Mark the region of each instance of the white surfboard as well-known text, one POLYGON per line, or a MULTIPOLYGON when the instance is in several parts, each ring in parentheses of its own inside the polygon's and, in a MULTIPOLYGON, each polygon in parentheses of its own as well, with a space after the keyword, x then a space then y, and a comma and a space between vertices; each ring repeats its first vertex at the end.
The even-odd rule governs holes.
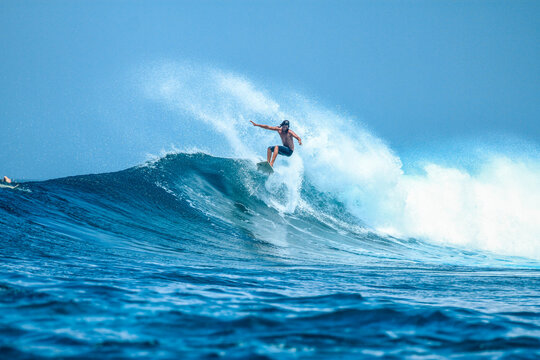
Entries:
POLYGON ((19 185, 20 184, 15 185, 15 186, 7 184, 1 184, 0 182, 0 188, 5 188, 14 189, 18 187, 19 185))
POLYGON ((272 167, 267 161, 265 161, 257 163, 257 170, 258 170, 267 174, 272 174, 274 171, 272 167))

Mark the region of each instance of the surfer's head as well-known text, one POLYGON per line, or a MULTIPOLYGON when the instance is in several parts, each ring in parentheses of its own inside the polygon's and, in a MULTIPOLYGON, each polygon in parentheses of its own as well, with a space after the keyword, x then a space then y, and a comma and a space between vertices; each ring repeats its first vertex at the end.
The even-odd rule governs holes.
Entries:
POLYGON ((283 129, 281 130, 288 131, 289 129, 289 122, 288 120, 284 120, 280 125, 279 127, 283 129))

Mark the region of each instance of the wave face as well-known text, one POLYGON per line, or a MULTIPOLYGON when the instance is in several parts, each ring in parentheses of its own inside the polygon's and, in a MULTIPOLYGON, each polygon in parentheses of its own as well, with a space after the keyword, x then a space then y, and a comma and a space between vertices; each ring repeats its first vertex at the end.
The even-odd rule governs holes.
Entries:
POLYGON ((460 356, 467 358, 537 358, 540 354, 539 262, 411 238, 383 235, 368 224, 340 194, 320 186, 327 179, 315 179, 296 169, 303 164, 283 162, 271 178, 258 173, 252 160, 215 157, 200 153, 178 153, 120 172, 79 176, 23 184, 16 190, 0 189, 0 231, 5 241, 1 255, 0 310, 1 351, 7 358, 122 358, 346 358, 460 356))

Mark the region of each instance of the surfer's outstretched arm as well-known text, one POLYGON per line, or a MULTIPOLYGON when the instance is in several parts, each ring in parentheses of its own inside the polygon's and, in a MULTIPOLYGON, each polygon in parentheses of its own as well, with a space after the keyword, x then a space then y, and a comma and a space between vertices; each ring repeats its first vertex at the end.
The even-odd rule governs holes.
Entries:
POLYGON ((297 140, 300 146, 301 144, 302 146, 302 142, 300 137, 295 133, 291 130, 289 130, 289 131, 291 135, 292 136, 297 139, 297 140))
POLYGON ((280 130, 279 129, 279 127, 265 125, 259 124, 257 124, 250 120, 251 123, 255 126, 260 127, 264 129, 276 131, 280 130))

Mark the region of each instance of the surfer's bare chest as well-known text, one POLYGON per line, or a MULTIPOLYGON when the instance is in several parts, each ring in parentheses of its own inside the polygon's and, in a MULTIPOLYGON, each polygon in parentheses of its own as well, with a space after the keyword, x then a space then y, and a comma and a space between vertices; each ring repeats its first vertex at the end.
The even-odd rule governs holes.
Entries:
POLYGON ((292 150, 294 150, 294 144, 292 136, 288 130, 285 134, 285 132, 279 131, 279 134, 281 138, 283 145, 287 146, 288 147, 292 150))

